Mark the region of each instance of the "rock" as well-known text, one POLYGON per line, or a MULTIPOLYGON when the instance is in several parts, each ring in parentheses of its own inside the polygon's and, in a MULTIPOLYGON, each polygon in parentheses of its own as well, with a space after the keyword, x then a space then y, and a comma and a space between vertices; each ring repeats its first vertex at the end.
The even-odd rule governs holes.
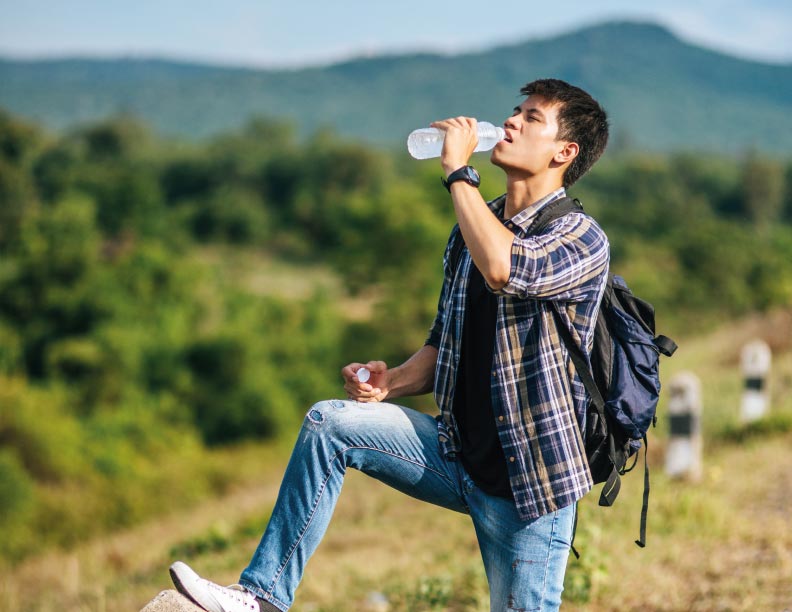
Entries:
POLYGON ((366 612, 387 612, 391 609, 387 598, 383 593, 374 591, 367 595, 365 608, 366 612))
POLYGON ((140 612, 204 612, 201 608, 197 606, 188 599, 176 591, 171 589, 160 593, 143 608, 140 612))

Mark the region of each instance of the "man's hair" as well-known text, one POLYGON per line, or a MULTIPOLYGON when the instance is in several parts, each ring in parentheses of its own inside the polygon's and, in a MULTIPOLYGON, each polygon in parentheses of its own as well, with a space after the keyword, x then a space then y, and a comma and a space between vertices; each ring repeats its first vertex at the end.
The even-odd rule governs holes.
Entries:
POLYGON ((559 103, 557 140, 564 140, 577 143, 579 147, 579 154, 566 169, 563 179, 564 187, 569 187, 585 174, 599 158, 605 149, 608 139, 608 122, 606 113, 599 103, 583 90, 558 79, 541 79, 529 83, 520 90, 521 94, 526 96, 535 95, 540 96, 550 103, 559 103))

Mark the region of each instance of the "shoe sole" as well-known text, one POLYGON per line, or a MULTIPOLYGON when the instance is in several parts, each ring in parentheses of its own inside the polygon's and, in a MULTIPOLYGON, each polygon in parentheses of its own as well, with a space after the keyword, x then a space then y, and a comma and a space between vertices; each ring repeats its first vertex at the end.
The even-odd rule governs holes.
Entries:
POLYGON ((207 609, 191 596, 189 592, 184 586, 175 570, 171 567, 169 568, 169 572, 172 581, 178 592, 189 599, 193 603, 205 611, 207 609))

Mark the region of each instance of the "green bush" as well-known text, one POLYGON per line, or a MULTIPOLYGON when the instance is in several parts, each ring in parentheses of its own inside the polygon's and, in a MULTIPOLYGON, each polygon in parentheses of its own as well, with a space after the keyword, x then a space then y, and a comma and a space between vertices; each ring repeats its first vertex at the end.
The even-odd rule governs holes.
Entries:
POLYGON ((4 448, 13 451, 27 472, 39 482, 57 483, 76 477, 89 467, 85 460, 83 452, 83 432, 78 421, 68 412, 65 394, 55 391, 43 391, 30 387, 20 379, 2 379, 0 386, 0 439, 4 448))
POLYGON ((191 222, 192 232, 196 239, 204 242, 219 241, 242 245, 246 244, 263 243, 270 238, 271 224, 268 212, 260 197, 254 191, 227 187, 218 190, 208 199, 195 207, 191 222))
POLYGON ((26 525, 30 520, 32 511, 35 505, 35 484, 33 479, 24 468, 14 452, 9 449, 0 449, 0 558, 16 558, 32 544, 32 534, 26 525))
POLYGON ((10 525, 18 521, 20 517, 26 516, 33 504, 34 498, 34 482, 15 454, 9 449, 0 449, 0 525, 10 525))

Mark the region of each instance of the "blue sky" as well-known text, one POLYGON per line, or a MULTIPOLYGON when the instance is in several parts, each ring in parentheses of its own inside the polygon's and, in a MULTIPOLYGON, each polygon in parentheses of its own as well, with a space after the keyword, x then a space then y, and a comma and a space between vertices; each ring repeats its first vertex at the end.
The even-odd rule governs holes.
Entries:
POLYGON ((62 55, 105 56, 111 55, 160 56, 225 64, 271 67, 324 64, 353 56, 420 50, 447 52, 467 51, 560 33, 581 26, 613 19, 649 20, 664 24, 686 40, 741 57, 792 64, 792 3, 788 0, 752 0, 746 3, 715 0, 568 0, 538 3, 527 0, 454 1, 404 0, 389 3, 376 0, 319 1, 291 0, 137 0, 133 2, 114 2, 106 0, 0 0, 0 55, 19 57, 49 57, 62 55))

